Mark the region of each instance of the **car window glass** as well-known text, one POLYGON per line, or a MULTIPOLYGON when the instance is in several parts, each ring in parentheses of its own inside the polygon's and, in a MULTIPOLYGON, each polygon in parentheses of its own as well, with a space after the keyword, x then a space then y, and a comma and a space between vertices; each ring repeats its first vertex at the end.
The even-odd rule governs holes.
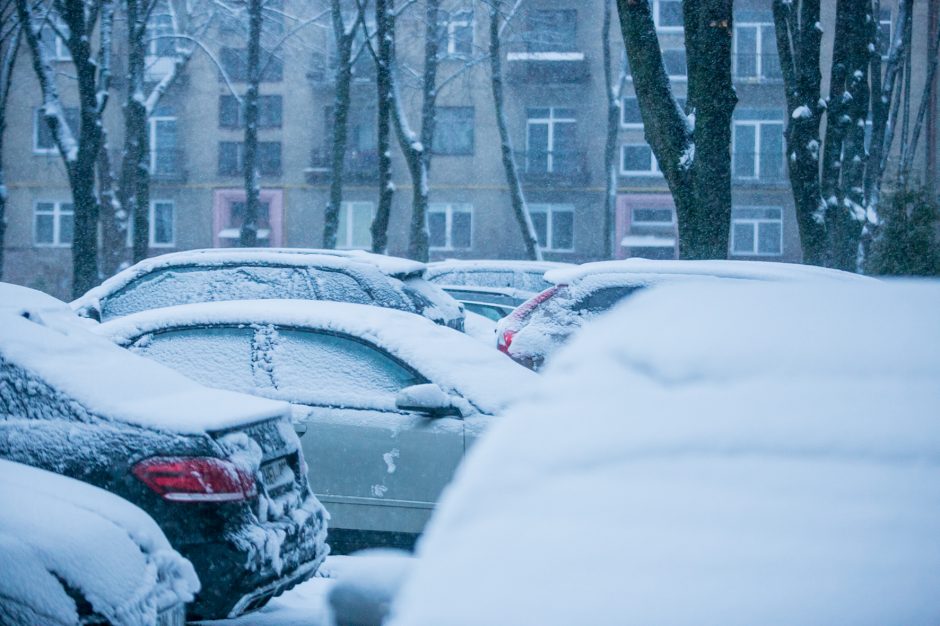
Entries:
POLYGON ((519 272, 516 276, 516 281, 514 287, 521 290, 533 292, 540 292, 551 287, 553 284, 543 278, 544 271, 536 271, 534 272, 519 272))
POLYGON ((265 380, 269 377, 261 368, 253 367, 252 354, 252 342, 255 330, 251 328, 224 327, 186 328, 145 335, 129 347, 132 351, 162 363, 207 386, 240 391, 249 391, 271 385, 265 380))
POLYGON ((280 329, 277 349, 272 354, 274 384, 280 397, 307 404, 389 410, 394 410, 396 393, 405 387, 426 382, 394 359, 373 347, 346 337, 306 331, 280 329))
POLYGON ((102 321, 149 309, 188 303, 248 299, 290 298, 303 299, 316 299, 308 281, 303 272, 295 268, 263 266, 244 266, 240 267, 183 267, 158 270, 137 279, 102 302, 102 321))
POLYGON ((619 301, 641 288, 637 286, 613 286, 611 287, 606 287, 595 290, 583 296, 577 300, 572 307, 576 311, 585 311, 591 313, 597 313, 605 311, 611 308, 619 301))
POLYGON ((306 271, 314 283, 314 288, 318 299, 325 300, 347 302, 363 304, 372 304, 373 300, 356 279, 342 272, 313 269, 306 271))

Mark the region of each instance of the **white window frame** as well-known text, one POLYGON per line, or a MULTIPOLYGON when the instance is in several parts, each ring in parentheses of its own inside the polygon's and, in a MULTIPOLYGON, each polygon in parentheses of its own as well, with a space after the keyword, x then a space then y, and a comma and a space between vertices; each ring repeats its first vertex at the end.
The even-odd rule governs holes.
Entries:
POLYGON ((574 213, 574 204, 533 203, 528 205, 528 209, 530 213, 546 213, 546 241, 538 243, 540 249, 549 252, 575 252, 574 241, 574 213), (570 248, 558 248, 552 247, 553 233, 554 213, 572 213, 572 244, 570 248))
POLYGON ((177 116, 165 116, 152 116, 148 118, 149 145, 150 149, 149 161, 150 173, 156 172, 157 152, 158 148, 157 141, 157 123, 161 121, 167 121, 178 122, 177 116))
POLYGON ((761 127, 764 125, 777 125, 781 127, 781 136, 784 131, 784 125, 782 121, 774 120, 733 120, 732 127, 732 178, 739 180, 748 180, 755 181, 764 180, 761 174, 761 127), (753 147, 754 169, 754 176, 744 176, 739 174, 734 171, 734 167, 736 160, 735 155, 737 148, 737 128, 740 126, 750 126, 754 128, 754 143, 753 147))
POLYGON ((893 20, 894 16, 890 8, 886 6, 880 6, 880 12, 888 11, 888 18, 884 19, 883 15, 879 13, 878 20, 878 28, 876 32, 880 32, 881 26, 888 24, 888 40, 885 49, 885 54, 881 55, 882 61, 887 61, 889 54, 892 40, 895 33, 893 20))
POLYGON ((661 0, 652 0, 652 10, 654 22, 657 31, 666 33, 681 32, 684 30, 683 26, 660 26, 660 8, 661 0))
POLYGON ((175 58, 178 54, 176 40, 173 40, 175 53, 169 56, 161 55, 157 53, 160 41, 160 34, 156 30, 155 18, 158 14, 157 12, 165 9, 171 20, 172 24, 172 32, 174 35, 179 32, 177 17, 172 2, 168 1, 166 2, 159 2, 150 18, 147 28, 148 32, 153 35, 147 42, 147 46, 146 55, 148 64, 159 58, 175 58))
POLYGON ((54 45, 45 49, 52 52, 52 56, 49 60, 56 62, 71 62, 73 59, 64 39, 58 36, 58 32, 66 32, 68 29, 65 23, 58 14, 50 14, 48 18, 50 22, 54 22, 54 26, 49 24, 44 25, 42 29, 43 33, 47 32, 54 37, 54 45))
POLYGON ((473 248, 474 234, 474 216, 473 205, 470 203, 432 203, 429 205, 428 216, 432 213, 445 213, 445 246, 430 246, 430 250, 470 250, 473 248), (470 245, 465 248, 455 248, 453 244, 453 217, 454 213, 470 213, 470 245))
POLYGON ((531 154, 529 127, 535 125, 547 125, 548 129, 547 138, 546 172, 550 173, 554 172, 554 144, 555 126, 559 124, 577 124, 577 119, 574 117, 557 117, 555 114, 556 110, 566 108, 570 109, 573 107, 530 107, 533 108, 547 108, 549 111, 549 117, 545 118, 529 118, 527 115, 526 126, 526 154, 531 154))
MULTIPOLYGON (((53 137, 53 145, 48 148, 42 148, 38 146, 39 136, 39 124, 46 124, 42 111, 42 107, 38 107, 34 109, 33 119, 32 140, 33 155, 55 155, 59 153, 53 137)), ((63 117, 64 115, 64 109, 69 107, 63 107, 63 117)))
POLYGON ((764 75, 763 62, 763 34, 766 27, 773 27, 773 23, 763 22, 743 22, 734 24, 734 31, 732 57, 733 62, 732 75, 735 80, 751 82, 766 82, 771 81, 778 82, 782 79, 773 78, 764 75), (739 72, 737 64, 738 56, 738 30, 747 28, 756 31, 754 55, 756 60, 756 75, 742 76, 739 72))
POLYGON ((651 147, 646 142, 631 142, 622 144, 621 143, 620 150, 619 168, 621 176, 658 176, 662 174, 657 161, 651 147), (624 149, 628 147, 643 147, 649 149, 650 153, 650 170, 626 170, 624 166, 624 149))
MULTIPOLYGON (((354 211, 353 205, 362 206, 368 205, 373 219, 374 219, 376 207, 374 201, 354 200, 352 201, 343 201, 340 206, 340 212, 345 211, 347 216, 346 223, 346 232, 337 232, 337 249, 347 249, 351 250, 356 249, 365 250, 369 249, 370 245, 360 246, 354 246, 353 237, 354 230, 352 216, 354 211)), ((339 214, 337 217, 337 226, 340 222, 339 214)))
POLYGON ((457 51, 457 42, 456 31, 461 28, 469 28, 471 36, 470 38, 471 54, 475 44, 475 18, 472 9, 462 9, 448 12, 448 19, 445 25, 446 33, 446 49, 443 54, 447 58, 463 58, 464 54, 457 51), (467 19, 454 19, 454 15, 462 15, 470 14, 467 19))
POLYGON ((732 210, 731 224, 730 251, 731 256, 741 256, 748 257, 752 256, 773 257, 783 256, 783 208, 778 206, 734 206, 732 210), (779 252, 763 252, 759 251, 760 244, 759 233, 761 224, 778 224, 780 228, 780 239, 779 252), (738 251, 736 247, 735 234, 736 226, 743 224, 751 225, 753 229, 752 233, 753 247, 750 252, 738 251), (735 218, 734 213, 735 209, 775 210, 779 212, 779 218, 735 218))
MULTIPOLYGON (((148 213, 148 246, 152 248, 172 248, 176 247, 176 218, 177 214, 176 209, 175 202, 171 200, 158 199, 151 200, 148 213), (171 240, 168 242, 159 243, 155 241, 155 216, 157 204, 169 204, 172 208, 171 235, 171 240)), ((129 215, 127 223, 127 247, 133 247, 133 242, 134 221, 132 215, 129 215)))
POLYGON ((71 248, 72 241, 65 242, 61 241, 61 220, 64 215, 71 215, 73 219, 73 230, 74 228, 74 205, 72 210, 69 211, 61 209, 63 205, 71 205, 72 201, 62 201, 40 200, 33 203, 33 218, 32 235, 34 247, 44 247, 71 248), (37 231, 38 217, 40 214, 45 215, 52 215, 53 219, 53 242, 38 242, 37 231), (39 210, 39 205, 52 205, 52 211, 39 210))
POLYGON ((626 100, 636 100, 638 103, 638 99, 636 95, 621 96, 620 125, 622 129, 641 129, 644 127, 642 121, 638 122, 625 122, 624 117, 624 113, 626 109, 625 104, 626 100))
MULTIPOLYGON (((663 63, 669 79, 671 81, 683 82, 688 80, 688 65, 686 68, 686 73, 679 75, 673 75, 668 73, 668 68, 665 67, 665 59, 663 63)), ((671 47, 662 49, 662 53, 673 50, 680 50, 685 56, 687 53, 686 49, 683 45, 682 47, 671 47)))
POLYGON ((650 206, 635 206, 630 208, 630 224, 631 228, 635 226, 646 227, 673 227, 676 223, 676 214, 675 209, 666 207, 650 206), (644 221, 636 219, 636 210, 670 211, 670 219, 668 222, 662 221, 644 221))

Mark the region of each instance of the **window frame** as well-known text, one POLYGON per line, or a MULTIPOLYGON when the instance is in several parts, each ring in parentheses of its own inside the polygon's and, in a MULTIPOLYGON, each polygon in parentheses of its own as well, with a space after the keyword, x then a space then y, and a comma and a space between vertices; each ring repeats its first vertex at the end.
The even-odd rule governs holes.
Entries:
MULTIPOLYGON (((225 177, 240 176, 244 174, 244 141, 218 141, 217 168, 217 174, 221 177, 225 177), (236 167, 231 171, 222 169, 222 144, 232 144, 236 145, 236 167)), ((260 177, 277 178, 283 176, 283 142, 278 141, 258 141, 258 173, 260 177), (266 171, 261 165, 262 145, 267 145, 270 144, 280 144, 280 157, 277 171, 266 171)))
POLYGON ((33 203, 32 234, 32 241, 33 247, 54 248, 72 248, 72 241, 63 242, 61 236, 61 223, 63 215, 68 215, 72 216, 73 222, 73 234, 74 232, 74 206, 71 201, 51 200, 38 200, 33 203), (37 235, 38 217, 41 215, 51 215, 53 220, 53 242, 39 242, 37 235), (52 205, 52 210, 39 210, 39 205, 52 205), (63 210, 63 205, 68 205, 72 206, 72 210, 63 210))
POLYGON ((177 17, 171 0, 166 2, 158 2, 148 20, 147 27, 147 31, 151 36, 147 42, 146 52, 145 56, 150 60, 162 58, 174 58, 179 56, 179 52, 176 39, 172 39, 172 46, 173 50, 172 54, 167 55, 159 53, 160 43, 161 38, 165 39, 165 35, 161 35, 157 30, 157 24, 155 20, 162 15, 169 16, 173 37, 179 32, 177 17), (159 13, 164 8, 166 9, 165 13, 159 13))
POLYGON ((439 246, 430 245, 430 237, 429 240, 429 249, 441 251, 473 250, 474 234, 474 229, 473 204, 466 202, 435 202, 429 204, 427 213, 428 219, 432 213, 444 213, 445 217, 445 246, 439 246), (453 244, 453 219, 454 213, 466 213, 470 215, 470 230, 469 245, 466 247, 455 247, 453 244))
MULTIPOLYGON (((684 25, 676 26, 661 26, 661 4, 664 0, 652 0, 652 15, 656 31, 662 33, 679 33, 684 31, 684 25)), ((680 0, 666 0, 665 1, 670 2, 674 1, 681 5, 680 0)))
POLYGON ((731 231, 729 240, 730 256, 753 257, 779 257, 784 255, 783 234, 783 208, 779 206, 742 205, 733 207, 731 218, 731 231), (760 252, 760 224, 779 224, 780 235, 779 240, 779 252, 760 252), (752 226, 753 247, 750 252, 737 251, 736 247, 735 226, 745 224, 752 226), (749 218, 735 217, 734 213, 736 209, 777 210, 779 218, 749 218))
POLYGON ((527 205, 530 213, 546 213, 546 242, 538 242, 538 245, 541 250, 548 252, 555 252, 570 253, 575 252, 576 248, 575 243, 575 209, 574 204, 566 203, 531 203, 527 205), (572 217, 572 225, 571 248, 557 248, 552 245, 554 232, 554 215, 557 213, 571 213, 572 217))
POLYGON ((626 142, 621 144, 619 152, 619 172, 621 176, 631 177, 654 176, 662 176, 662 172, 660 168, 651 147, 648 143, 642 142, 626 142), (624 160, 625 148, 629 147, 642 147, 648 149, 650 154, 650 170, 626 170, 624 166, 624 160))
MULTIPOLYGON (((176 210, 175 201, 163 199, 151 200, 148 212, 148 247, 153 248, 172 248, 176 247, 176 210), (168 242, 156 242, 155 235, 156 204, 170 205, 172 208, 171 231, 171 240, 168 242)), ((133 247, 133 240, 134 224, 132 216, 127 223, 127 239, 126 244, 128 248, 133 247)))
POLYGON ((555 137, 555 126, 562 124, 572 124, 577 135, 577 117, 556 117, 556 111, 565 109, 575 111, 577 109, 570 107, 561 107, 550 106, 546 107, 529 107, 526 111, 526 170, 529 166, 529 157, 532 149, 530 143, 531 136, 530 127, 537 125, 547 125, 546 156, 546 173, 554 173, 555 137), (529 110, 540 109, 548 109, 549 113, 547 118, 543 117, 530 117, 529 110))
POLYGON ((441 35, 444 45, 444 50, 439 51, 439 58, 448 59, 465 59, 471 56, 476 43, 475 38, 475 16, 472 8, 453 11, 447 11, 447 18, 441 26, 442 31, 441 35), (462 29, 468 29, 470 34, 470 51, 462 52, 457 49, 458 38, 456 33, 462 29), (467 16, 460 19, 455 19, 456 16, 467 16))
POLYGON ((771 22, 746 21, 734 24, 734 34, 732 44, 732 78, 737 81, 757 83, 777 83, 782 82, 782 76, 774 77, 765 74, 764 65, 763 40, 765 28, 775 28, 771 22), (747 28, 755 30, 755 46, 752 53, 756 59, 755 68, 757 72, 753 75, 741 75, 738 68, 738 30, 747 28))
MULTIPOLYGON (((780 176, 776 178, 769 178, 761 173, 761 131, 763 125, 778 125, 781 129, 781 138, 786 129, 783 120, 761 119, 733 119, 732 124, 732 138, 731 145, 732 151, 731 166, 732 180, 742 181, 779 182, 785 178, 784 172, 780 172, 780 176), (735 170, 738 126, 749 126, 754 128, 753 162, 754 170, 754 176, 746 176, 738 174, 735 170)), ((782 149, 781 154, 783 167, 786 168, 785 151, 786 153, 785 141, 782 141, 782 149)))
POLYGON ((469 106, 456 105, 452 106, 449 105, 435 106, 435 139, 439 136, 438 132, 441 127, 440 123, 441 119, 440 114, 442 110, 463 111, 470 111, 469 121, 470 121, 469 127, 470 143, 468 151, 439 151, 440 146, 431 146, 433 156, 473 156, 475 153, 476 143, 475 138, 476 130, 475 107, 471 105, 469 106))
MULTIPOLYGON (((175 126, 178 122, 177 116, 173 115, 152 115, 147 119, 149 142, 149 165, 151 174, 156 172, 158 146, 157 137, 157 128, 158 122, 173 122, 175 126)), ((174 150, 178 150, 176 147, 174 150)))
MULTIPOLYGON (((346 211, 346 232, 342 233, 337 229, 337 237, 336 248, 344 250, 369 250, 371 246, 371 235, 369 244, 362 246, 356 246, 354 240, 354 232, 352 216, 354 211, 353 206, 356 205, 363 206, 368 205, 373 220, 374 220, 376 209, 376 203, 370 200, 343 200, 340 206, 340 212, 346 211)), ((337 228, 341 221, 339 213, 337 216, 337 228)))
MULTIPOLYGON (((39 147, 39 124, 46 124, 42 110, 43 106, 33 108, 32 150, 34 155, 58 155, 58 148, 55 143, 55 138, 52 136, 52 145, 48 148, 39 147)), ((66 106, 62 108, 63 116, 68 124, 68 116, 67 111, 72 110, 76 111, 76 117, 80 117, 80 111, 79 107, 66 106)), ((75 137, 77 129, 70 129, 75 137)), ((52 131, 49 128, 50 136, 52 131)))

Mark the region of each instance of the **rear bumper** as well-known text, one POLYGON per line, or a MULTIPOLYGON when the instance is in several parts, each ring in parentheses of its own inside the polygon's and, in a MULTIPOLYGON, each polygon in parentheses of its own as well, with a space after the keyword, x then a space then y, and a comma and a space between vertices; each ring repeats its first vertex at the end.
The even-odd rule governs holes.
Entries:
POLYGON ((323 559, 319 559, 300 566, 289 575, 273 580, 249 593, 242 596, 229 611, 228 618, 235 618, 245 613, 261 607, 270 599, 313 577, 323 559))

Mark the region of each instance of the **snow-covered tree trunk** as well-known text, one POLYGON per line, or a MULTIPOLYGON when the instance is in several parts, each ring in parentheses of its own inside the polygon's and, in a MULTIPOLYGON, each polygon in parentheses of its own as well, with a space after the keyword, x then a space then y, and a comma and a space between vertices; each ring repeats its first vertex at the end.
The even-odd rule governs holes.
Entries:
POLYGON ((371 228, 372 242, 372 252, 384 254, 387 250, 388 228, 394 192, 392 177, 391 140, 391 111, 394 98, 392 91, 391 68, 393 57, 394 33, 394 11, 393 0, 376 0, 375 5, 376 35, 376 52, 375 56, 376 68, 377 108, 377 142, 379 177, 379 195, 377 209, 371 228))
POLYGON ((8 194, 5 183, 3 159, 4 141, 6 126, 6 114, 14 67, 18 54, 22 31, 15 13, 11 6, 3 7, 3 12, 0 16, 0 58, 0 281, 3 277, 5 242, 6 220, 6 209, 8 194))
MULTIPOLYGON (((118 197, 121 205, 133 223, 132 256, 134 263, 147 257, 149 249, 149 134, 144 82, 148 7, 137 0, 125 0, 127 19, 128 52, 127 69, 127 89, 124 107, 124 144, 118 197)), ((123 229, 119 228, 113 234, 117 244, 126 225, 123 229)))
POLYGON ((532 220, 528 210, 508 129, 504 103, 502 62, 500 13, 502 4, 502 0, 491 0, 489 8, 489 47, 491 82, 496 120, 499 133, 502 160, 510 193, 512 210, 520 229, 528 258, 534 260, 541 260, 542 256, 532 220))
POLYGON ((258 221, 260 209, 260 188, 258 166, 258 107, 259 85, 261 78, 261 33, 263 14, 263 0, 248 0, 249 30, 247 56, 247 71, 248 85, 243 104, 245 113, 245 129, 243 150, 244 182, 246 196, 244 218, 240 231, 239 245, 243 247, 252 247, 257 245, 258 231, 258 221))
POLYGON ((687 58, 689 70, 689 106, 695 121, 694 126, 673 97, 663 62, 649 0, 617 0, 622 34, 644 127, 645 137, 655 156, 672 194, 678 215, 680 257, 685 258, 727 258, 730 226, 730 123, 736 100, 731 79, 731 39, 732 35, 731 0, 685 0, 684 7, 687 58))
POLYGON ((605 185, 603 230, 605 258, 612 258, 615 250, 615 219, 618 173, 617 152, 622 103, 623 90, 626 79, 626 71, 622 64, 615 78, 611 53, 611 44, 610 33, 612 22, 612 11, 611 0, 604 0, 602 39, 602 45, 605 85, 607 100, 607 127, 604 156, 605 185))
POLYGON ((99 200, 101 204, 100 220, 102 235, 100 255, 100 269, 103 276, 109 276, 116 272, 124 261, 126 256, 126 218, 118 194, 119 188, 116 184, 109 146, 108 133, 104 129, 101 149, 99 153, 97 168, 99 193, 99 200))

